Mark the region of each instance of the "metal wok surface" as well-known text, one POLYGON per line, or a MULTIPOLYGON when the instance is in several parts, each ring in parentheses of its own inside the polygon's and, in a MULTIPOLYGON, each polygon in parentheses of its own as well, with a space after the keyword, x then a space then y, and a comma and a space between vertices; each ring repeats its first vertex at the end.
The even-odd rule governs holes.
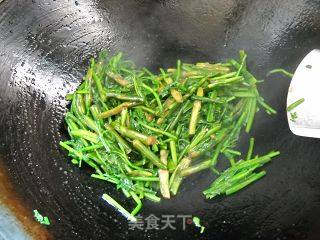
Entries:
MULTIPOLYGON (((207 229, 200 239, 320 239, 320 156, 320 140, 292 136, 288 129, 285 111, 286 92, 290 81, 280 76, 265 78, 267 71, 277 67, 283 67, 293 71, 304 55, 314 48, 320 47, 320 1, 316 0, 223 0, 167 0, 106 0, 4 0, 0 6, 0 158, 8 172, 10 180, 23 203, 31 209, 37 209, 52 220, 52 224, 47 228, 54 239, 199 239, 198 229, 188 225, 186 230, 128 230, 127 222, 100 198, 103 192, 109 193, 121 202, 127 202, 111 185, 92 179, 86 170, 80 170, 67 161, 66 154, 59 149, 58 142, 68 136, 62 119, 68 105, 64 99, 67 92, 73 91, 80 82, 88 64, 88 59, 106 48, 111 54, 121 51, 139 66, 145 66, 155 70, 160 66, 171 67, 178 58, 188 62, 205 61, 217 61, 237 56, 238 50, 243 49, 248 52, 250 70, 261 79, 266 79, 260 88, 262 94, 279 113, 272 118, 260 111, 257 116, 252 134, 256 139, 256 153, 263 153, 272 149, 279 149, 283 154, 266 167, 268 173, 265 178, 235 195, 206 201, 201 192, 212 180, 212 176, 204 172, 189 179, 182 187, 179 195, 171 200, 156 204, 145 201, 142 215, 188 214, 199 216, 207 229)), ((247 144, 247 136, 242 137, 239 148, 245 152, 247 144)), ((133 207, 128 201, 124 206, 133 207)))

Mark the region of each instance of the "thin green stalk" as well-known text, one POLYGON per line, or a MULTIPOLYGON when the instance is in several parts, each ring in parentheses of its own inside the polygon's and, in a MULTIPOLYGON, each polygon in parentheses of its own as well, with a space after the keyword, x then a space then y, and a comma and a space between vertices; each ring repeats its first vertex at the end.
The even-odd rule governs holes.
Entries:
POLYGON ((130 84, 130 82, 122 77, 121 75, 111 72, 107 72, 107 76, 113 80, 120 85, 124 87, 130 84))
MULTIPOLYGON (((158 170, 160 186, 160 191, 163 197, 168 199, 170 198, 169 181, 169 171, 160 169, 161 170, 158 170)), ((163 149, 160 152, 160 160, 163 164, 167 166, 168 164, 167 157, 168 159, 168 151, 163 149)))
POLYGON ((144 195, 148 200, 155 202, 159 202, 162 200, 154 194, 149 193, 145 192, 144 195))
POLYGON ((181 171, 181 175, 182 177, 186 177, 193 174, 209 168, 211 167, 211 160, 207 160, 205 161, 204 161, 200 163, 195 165, 182 170, 181 171))
POLYGON ((123 188, 121 189, 126 198, 132 197, 131 196, 131 194, 125 189, 123 188))
POLYGON ((159 182, 159 177, 143 177, 137 176, 139 177, 130 177, 132 180, 137 181, 153 182, 159 182))
POLYGON ((226 149, 224 152, 230 153, 230 154, 238 156, 241 156, 241 152, 234 150, 230 149, 226 149))
POLYGON ((126 125, 126 121, 128 116, 128 108, 123 108, 121 112, 121 125, 124 126, 126 125))
POLYGON ((85 79, 86 83, 87 94, 85 95, 84 100, 85 102, 86 114, 89 114, 90 111, 90 107, 92 104, 93 99, 91 90, 92 86, 92 70, 93 69, 89 68, 85 79))
POLYGON ((83 157, 82 153, 77 151, 65 143, 61 141, 60 140, 59 145, 67 150, 71 153, 75 155, 76 156, 81 159, 83 157))
POLYGON ((136 94, 141 97, 144 98, 144 96, 141 91, 138 81, 136 76, 133 76, 132 80, 133 78, 134 87, 136 94))
POLYGON ((210 128, 199 142, 202 142, 206 140, 214 134, 221 129, 222 125, 220 123, 216 123, 212 125, 211 130, 210 128))
POLYGON ((193 138, 189 146, 187 147, 186 152, 189 152, 190 151, 196 146, 200 143, 206 134, 207 130, 204 128, 200 130, 193 138))
POLYGON ((178 112, 173 121, 169 123, 166 129, 166 131, 169 130, 173 130, 176 125, 184 112, 186 108, 190 103, 190 102, 191 101, 187 100, 178 112))
POLYGON ((96 144, 92 145, 78 149, 83 152, 88 152, 94 150, 99 149, 104 147, 103 144, 96 144))
POLYGON ((136 139, 142 142, 147 145, 151 145, 156 144, 157 140, 156 137, 152 136, 149 136, 136 131, 130 129, 126 127, 119 125, 119 123, 113 122, 113 126, 116 131, 118 132, 123 136, 129 138, 133 140, 136 139))
POLYGON ((102 85, 101 79, 97 76, 95 72, 94 71, 92 76, 95 83, 95 85, 98 91, 100 97, 104 102, 105 98, 105 91, 102 85))
POLYGON ((82 138, 83 138, 96 144, 99 142, 98 135, 95 133, 85 130, 73 130, 72 132, 71 130, 71 135, 75 137, 82 138))
POLYGON ((242 189, 253 182, 257 181, 258 180, 267 174, 266 173, 265 171, 260 171, 262 172, 256 173, 258 174, 254 173, 243 182, 236 185, 226 190, 226 195, 230 195, 242 189))
POLYGON ((236 76, 239 76, 242 70, 245 66, 246 64, 246 60, 247 56, 245 53, 242 57, 241 65, 240 66, 237 72, 236 76))
POLYGON ((70 112, 69 111, 66 115, 65 119, 68 124, 69 128, 70 127, 74 130, 76 130, 80 128, 81 129, 86 129, 86 127, 82 122, 80 119, 75 116, 70 112), (79 127, 75 126, 78 125, 79 127), (72 122, 70 121, 71 119, 72 121, 72 122), (73 124, 75 123, 76 125, 73 124))
MULTIPOLYGON (((248 83, 252 86, 254 86, 257 82, 256 78, 249 72, 244 68, 242 68, 240 73, 242 74, 242 75, 248 83)), ((229 62, 238 70, 240 69, 241 65, 242 64, 239 64, 236 60, 232 59, 229 62)))
POLYGON ((256 106, 257 102, 255 98, 251 98, 253 99, 250 99, 250 105, 248 113, 247 124, 246 122, 246 127, 245 131, 248 133, 250 132, 254 119, 256 111, 256 106))
POLYGON ((166 169, 166 166, 162 163, 161 163, 159 158, 147 147, 140 142, 139 140, 135 139, 132 143, 134 147, 135 148, 144 156, 148 159, 155 165, 162 169, 166 169))
POLYGON ((269 105, 260 97, 258 97, 257 100, 260 105, 265 109, 267 113, 274 114, 275 114, 278 112, 269 105))
POLYGON ((181 171, 186 168, 188 168, 191 162, 191 159, 187 157, 184 157, 179 163, 175 170, 171 176, 170 181, 170 191, 174 194, 172 195, 176 195, 177 192, 183 179, 183 178, 181 175, 181 171))
POLYGON ((118 142, 118 144, 120 144, 125 150, 128 155, 132 150, 130 146, 125 139, 122 138, 110 125, 106 123, 105 125, 104 125, 107 130, 113 135, 118 142))
POLYGON ((215 80, 215 81, 219 80, 224 79, 235 77, 237 76, 237 72, 229 72, 231 73, 224 74, 220 76, 216 77, 214 77, 211 79, 209 80, 215 80))
POLYGON ((251 175, 252 172, 259 167, 258 163, 257 165, 253 165, 252 167, 239 172, 239 173, 236 174, 231 177, 231 176, 227 179, 230 183, 231 184, 234 186, 234 185, 239 183, 239 181, 243 181, 244 180, 250 175, 251 175))
POLYGON ((169 144, 170 146, 170 151, 172 160, 175 166, 177 166, 178 162, 177 153, 176 146, 176 142, 174 140, 170 140, 169 144))
POLYGON ((138 220, 131 214, 115 200, 112 197, 105 193, 105 194, 102 195, 102 199, 103 199, 107 202, 123 215, 125 217, 130 221, 135 222, 138 220))
POLYGON ((137 105, 139 106, 135 106, 132 108, 136 109, 140 109, 144 111, 148 112, 154 115, 158 115, 155 113, 157 112, 145 106, 137 105))
MULTIPOLYGON (((197 124, 199 116, 199 113, 201 109, 201 101, 197 100, 195 101, 194 102, 191 114, 191 116, 189 124, 189 135, 194 135, 196 131, 197 124)), ((204 96, 203 88, 199 87, 197 91, 197 96, 202 97, 204 96)))
POLYGON ((246 160, 250 160, 252 157, 253 150, 254 146, 254 138, 250 138, 248 152, 247 153, 246 160))
POLYGON ((224 102, 218 99, 214 99, 206 97, 194 96, 192 96, 191 99, 194 100, 199 100, 204 103, 216 103, 220 104, 224 103, 224 102))
MULTIPOLYGON (((207 113, 206 118, 207 121, 209 122, 213 122, 214 120, 214 104, 212 103, 213 104, 209 104, 207 113)), ((213 92, 212 91, 209 95, 209 98, 213 100, 214 100, 215 93, 213 92)))
POLYGON ((221 152, 221 150, 223 146, 224 142, 220 142, 217 146, 215 150, 214 149, 214 153, 211 160, 211 165, 214 166, 215 166, 218 160, 218 158, 221 152))
POLYGON ((154 98, 155 98, 159 108, 160 112, 164 111, 163 110, 163 107, 160 99, 158 94, 150 87, 145 84, 141 84, 142 87, 148 91, 153 94, 154 98))
POLYGON ((156 133, 164 135, 172 139, 177 140, 177 137, 174 135, 170 133, 160 129, 152 127, 143 123, 141 123, 139 124, 146 128, 156 133))
POLYGON ((269 71, 268 75, 274 74, 276 73, 280 73, 290 78, 293 78, 293 74, 289 72, 284 69, 275 69, 270 71, 269 71))
POLYGON ((220 81, 215 81, 207 86, 208 89, 211 89, 218 86, 223 85, 231 84, 232 83, 239 82, 245 79, 241 76, 237 76, 235 77, 229 78, 218 80, 220 81))
POLYGON ((99 132, 98 127, 94 120, 90 117, 86 115, 83 115, 81 119, 84 124, 90 129, 96 132, 99 132))
POLYGON ((281 153, 278 151, 273 151, 269 153, 268 154, 261 157, 256 158, 252 160, 241 162, 234 167, 234 170, 239 170, 247 168, 252 166, 256 164, 258 164, 262 165, 266 163, 271 161, 272 158, 279 155, 281 153))
POLYGON ((134 191, 130 191, 130 194, 132 198, 133 198, 137 205, 133 210, 131 213, 131 215, 135 216, 141 209, 142 207, 142 203, 140 199, 136 194, 134 191))
POLYGON ((289 112, 293 110, 305 101, 305 99, 303 98, 300 99, 290 104, 287 108, 287 112, 289 112))
POLYGON ((117 179, 104 176, 105 175, 95 174, 91 174, 91 177, 97 179, 106 181, 110 182, 114 184, 118 184, 119 182, 117 179))
POLYGON ((131 96, 118 93, 107 92, 106 95, 107 98, 115 98, 119 100, 134 102, 142 102, 145 100, 142 97, 138 96, 131 96))
POLYGON ((181 60, 178 60, 177 63, 177 69, 175 73, 176 73, 176 81, 180 81, 179 80, 181 76, 181 69, 182 67, 181 60))
POLYGON ((135 102, 125 102, 117 106, 112 109, 106 111, 99 114, 98 117, 99 118, 101 119, 110 117, 116 115, 120 114, 123 109, 125 108, 129 108, 137 105, 137 103, 135 102))
POLYGON ((247 113, 247 109, 246 111, 245 109, 237 121, 234 127, 227 138, 226 139, 223 144, 222 149, 223 150, 228 147, 229 143, 233 141, 234 139, 238 137, 239 134, 246 117, 247 113))

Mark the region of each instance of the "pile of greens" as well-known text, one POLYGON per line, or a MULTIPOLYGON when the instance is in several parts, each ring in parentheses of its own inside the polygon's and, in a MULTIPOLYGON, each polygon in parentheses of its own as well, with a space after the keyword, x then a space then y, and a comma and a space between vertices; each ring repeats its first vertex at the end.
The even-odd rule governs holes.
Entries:
POLYGON ((65 119, 71 140, 60 142, 61 147, 67 150, 72 162, 80 167, 86 165, 95 170, 91 177, 112 183, 123 192, 126 197, 131 197, 137 205, 130 214, 107 194, 102 195, 104 199, 121 211, 131 221, 142 207, 141 199, 145 198, 159 203, 160 197, 156 194, 160 191, 163 198, 169 198, 177 193, 184 178, 205 169, 211 169, 213 174, 220 175, 203 193, 209 199, 221 194, 231 194, 265 175, 264 171, 256 172, 256 170, 280 153, 273 151, 263 156, 252 156, 254 139, 251 139, 248 154, 244 159, 239 159, 241 153, 234 149, 237 145, 240 132, 244 128, 248 134, 252 126, 256 112, 261 107, 269 114, 276 114, 275 110, 267 104, 258 92, 256 78, 247 70, 246 61, 247 56, 244 51, 240 51, 240 61, 232 59, 223 63, 182 63, 179 59, 175 68, 163 69, 157 74, 151 72, 147 69, 136 69, 131 62, 122 60, 122 54, 109 58, 102 52, 97 60, 91 59, 90 65, 84 80, 75 92, 66 96, 71 102, 71 108, 66 114, 65 119), (230 168, 221 173, 214 167, 222 154, 230 161, 230 168))

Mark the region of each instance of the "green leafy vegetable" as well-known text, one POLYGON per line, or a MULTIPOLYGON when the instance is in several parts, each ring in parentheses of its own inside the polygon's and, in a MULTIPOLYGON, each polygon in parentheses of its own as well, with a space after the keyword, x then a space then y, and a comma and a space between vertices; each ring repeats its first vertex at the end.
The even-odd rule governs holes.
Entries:
POLYGON ((127 198, 131 198, 136 205, 130 213, 106 193, 101 197, 132 221, 143 206, 143 198, 156 202, 160 201, 159 193, 166 199, 177 193, 185 177, 210 168, 214 174, 219 174, 215 167, 216 163, 224 156, 230 161, 230 168, 224 171, 204 193, 208 199, 223 193, 228 195, 237 191, 265 175, 265 171, 254 173, 255 169, 270 161, 279 152, 272 152, 261 157, 252 158, 254 139, 250 140, 250 146, 245 160, 238 160, 242 154, 235 149, 242 129, 249 133, 255 121, 255 115, 262 107, 269 115, 277 112, 260 96, 257 86, 259 82, 248 70, 246 62, 247 56, 244 51, 240 51, 240 61, 232 59, 224 63, 184 63, 178 59, 176 68, 160 69, 160 74, 155 74, 144 68, 139 70, 130 62, 122 59, 121 53, 109 58, 105 53, 101 53, 98 59, 91 59, 90 65, 84 80, 75 92, 66 96, 71 102, 70 110, 66 113, 65 120, 70 139, 59 143, 67 151, 72 163, 82 168, 92 169, 91 177, 114 184, 127 198))

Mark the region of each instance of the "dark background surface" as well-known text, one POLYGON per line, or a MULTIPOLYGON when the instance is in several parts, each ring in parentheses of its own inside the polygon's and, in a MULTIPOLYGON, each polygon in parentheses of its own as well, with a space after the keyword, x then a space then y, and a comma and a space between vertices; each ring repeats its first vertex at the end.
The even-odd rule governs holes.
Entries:
MULTIPOLYGON (((160 66, 172 66, 178 58, 188 62, 205 61, 217 61, 237 56, 238 50, 245 49, 249 56, 248 66, 261 79, 265 79, 267 71, 280 66, 293 71, 299 62, 311 49, 320 48, 320 1, 313 0, 224 0, 176 0, 168 1, 118 0, 110 1, 80 0, 74 1, 60 0, 4 0, 0 5, 0 141, 1 158, 9 172, 11 180, 24 203, 32 209, 37 209, 52 220, 52 224, 48 229, 56 239, 194 239, 199 236, 198 229, 188 225, 186 230, 130 231, 125 220, 99 197, 105 192, 109 193, 121 202, 126 200, 111 185, 93 180, 85 170, 80 170, 67 161, 65 153, 59 149, 58 142, 67 136, 62 119, 68 103, 63 99, 67 93, 75 89, 84 74, 89 58, 105 48, 114 53, 121 51, 139 66, 146 66, 155 70, 160 66)), ((263 153, 276 148, 283 154, 266 167, 267 175, 264 179, 233 196, 210 200, 205 200, 201 192, 213 179, 206 172, 197 175, 186 181, 177 197, 159 204, 145 202, 142 215, 147 216, 152 213, 159 217, 163 214, 187 214, 198 215, 207 228, 201 239, 320 239, 320 140, 293 136, 288 129, 285 111, 286 93, 290 80, 279 76, 268 77, 260 88, 262 94, 280 113, 272 118, 261 111, 257 116, 252 134, 256 137, 256 153, 263 153)), ((247 136, 243 136, 239 149, 246 150, 247 136)))

